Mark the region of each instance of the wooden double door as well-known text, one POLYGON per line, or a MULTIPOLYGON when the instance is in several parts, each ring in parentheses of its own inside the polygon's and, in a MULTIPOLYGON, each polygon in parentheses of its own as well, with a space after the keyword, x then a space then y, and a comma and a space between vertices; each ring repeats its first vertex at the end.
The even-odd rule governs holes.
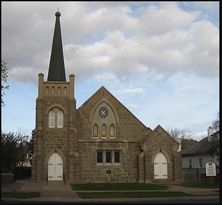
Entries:
POLYGON ((50 157, 48 161, 48 180, 51 181, 62 181, 63 179, 63 162, 61 156, 57 153, 53 153, 50 157))

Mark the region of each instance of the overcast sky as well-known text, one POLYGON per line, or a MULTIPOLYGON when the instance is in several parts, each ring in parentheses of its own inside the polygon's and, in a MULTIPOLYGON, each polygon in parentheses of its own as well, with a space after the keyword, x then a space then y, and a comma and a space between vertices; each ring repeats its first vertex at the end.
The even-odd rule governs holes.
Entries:
POLYGON ((61 25, 65 65, 67 80, 69 74, 76 74, 75 97, 77 101, 77 108, 81 105, 103 85, 140 120, 148 127, 153 129, 159 124, 166 129, 177 128, 190 130, 193 134, 193 138, 198 140, 206 137, 207 129, 218 116, 219 108, 219 2, 213 2, 68 2, 26 2, 2 2, 2 59, 6 61, 9 72, 8 83, 10 87, 4 98, 5 105, 2 111, 2 131, 18 131, 30 135, 35 126, 35 101, 37 97, 37 81, 38 73, 44 73, 46 81, 47 77, 55 22, 55 13, 58 9, 61 13, 60 21, 61 25))

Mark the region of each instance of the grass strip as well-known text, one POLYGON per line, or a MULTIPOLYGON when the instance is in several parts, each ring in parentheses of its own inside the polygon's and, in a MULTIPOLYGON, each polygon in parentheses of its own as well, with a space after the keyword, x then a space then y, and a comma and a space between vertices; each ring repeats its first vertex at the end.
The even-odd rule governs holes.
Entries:
POLYGON ((149 198, 166 197, 177 197, 192 196, 192 195, 181 192, 77 192, 78 196, 81 198, 85 199, 100 198, 149 198))
POLYGON ((183 183, 185 184, 180 184, 180 186, 190 187, 195 188, 203 188, 208 189, 215 188, 219 188, 219 184, 209 184, 203 183, 205 184, 201 183, 183 183))
POLYGON ((40 193, 38 192, 1 192, 1 198, 13 198, 22 199, 31 198, 40 197, 40 193))
POLYGON ((72 189, 76 191, 81 190, 164 190, 168 189, 168 185, 162 184, 147 184, 129 183, 88 183, 86 184, 71 184, 72 189))

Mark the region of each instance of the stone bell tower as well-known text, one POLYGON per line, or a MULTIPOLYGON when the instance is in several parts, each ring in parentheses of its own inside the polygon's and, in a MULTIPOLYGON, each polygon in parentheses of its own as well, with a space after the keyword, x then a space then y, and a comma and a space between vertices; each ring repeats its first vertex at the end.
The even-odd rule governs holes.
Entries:
POLYGON ((38 96, 36 100, 36 126, 33 132, 34 150, 32 162, 32 180, 38 182, 59 181, 65 181, 63 182, 73 181, 74 177, 74 164, 75 160, 74 154, 77 149, 77 134, 76 111, 76 101, 74 97, 74 85, 75 77, 73 74, 69 75, 69 81, 66 81, 63 53, 61 32, 60 23, 60 18, 61 14, 58 11, 55 13, 56 19, 53 40, 50 61, 47 81, 44 81, 44 74, 40 73, 38 76, 38 96))

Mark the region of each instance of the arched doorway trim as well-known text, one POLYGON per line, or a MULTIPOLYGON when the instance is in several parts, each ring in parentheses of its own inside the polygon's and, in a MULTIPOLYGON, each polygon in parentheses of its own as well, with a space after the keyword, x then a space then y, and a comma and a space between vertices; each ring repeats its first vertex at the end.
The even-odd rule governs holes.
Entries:
POLYGON ((63 161, 61 156, 56 152, 52 153, 48 160, 48 181, 63 181, 63 161))
POLYGON ((154 159, 154 179, 167 179, 168 177, 168 169, 167 171, 168 167, 167 158, 165 156, 162 152, 158 152, 160 153, 157 153, 154 159))

